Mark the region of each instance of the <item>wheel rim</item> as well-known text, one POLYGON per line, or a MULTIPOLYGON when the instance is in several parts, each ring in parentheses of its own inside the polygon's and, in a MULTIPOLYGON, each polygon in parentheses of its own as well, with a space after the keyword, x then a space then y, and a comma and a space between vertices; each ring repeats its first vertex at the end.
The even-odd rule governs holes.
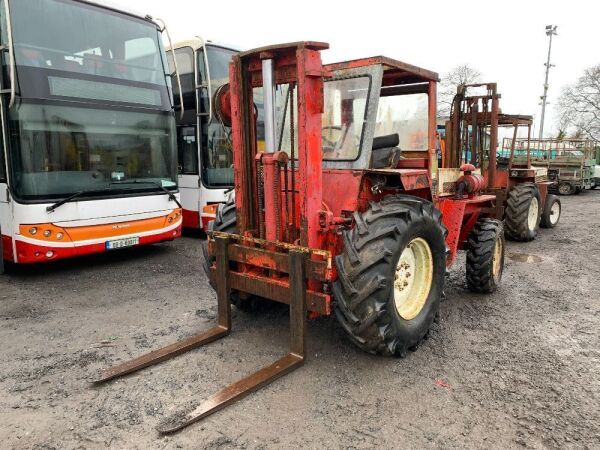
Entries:
POLYGON ((536 227, 539 211, 539 203, 536 197, 533 197, 531 200, 528 212, 528 227, 530 231, 534 231, 536 227))
POLYGON ((558 221, 560 217, 561 209, 561 207, 557 200, 556 202, 554 202, 550 210, 549 220, 552 225, 555 225, 558 221))
POLYGON ((561 194, 566 195, 570 193, 571 189, 570 185, 565 183, 564 183, 559 186, 559 191, 561 194))
POLYGON ((501 278, 502 272, 503 250, 503 244, 502 239, 498 238, 496 241, 494 248, 494 252, 492 266, 492 275, 497 285, 501 278))
POLYGON ((414 238, 406 247, 403 251, 400 257, 395 271, 394 290, 394 301, 398 313, 404 320, 410 320, 416 317, 420 313, 424 306, 429 295, 433 278, 433 259, 431 250, 428 243, 423 238, 414 238))

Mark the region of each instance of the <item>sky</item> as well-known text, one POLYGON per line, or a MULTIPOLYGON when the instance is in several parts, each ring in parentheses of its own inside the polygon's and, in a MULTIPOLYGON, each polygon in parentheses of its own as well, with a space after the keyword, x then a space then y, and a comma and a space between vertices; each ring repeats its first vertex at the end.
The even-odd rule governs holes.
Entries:
POLYGON ((330 49, 322 53, 325 63, 378 55, 387 56, 443 74, 459 64, 467 63, 483 74, 482 81, 497 82, 502 95, 501 106, 503 112, 513 114, 529 114, 538 119, 541 111, 540 98, 542 94, 548 45, 545 26, 551 24, 559 26, 552 45, 552 63, 557 66, 551 69, 545 127, 549 134, 557 131, 554 107, 562 86, 576 81, 585 68, 600 64, 600 34, 598 23, 600 4, 598 0, 562 0, 478 1, 466 0, 444 1, 392 1, 372 0, 359 2, 348 0, 257 1, 139 0, 111 0, 116 4, 164 19, 175 42, 198 34, 206 39, 246 49, 272 44, 302 40, 323 41, 330 44, 330 49))

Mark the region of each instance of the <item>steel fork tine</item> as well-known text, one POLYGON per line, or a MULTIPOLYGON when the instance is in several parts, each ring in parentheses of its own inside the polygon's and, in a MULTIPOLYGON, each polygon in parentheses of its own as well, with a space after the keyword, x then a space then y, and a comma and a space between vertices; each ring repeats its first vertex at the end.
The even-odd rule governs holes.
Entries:
POLYGON ((172 344, 110 368, 102 370, 98 378, 91 381, 97 384, 138 371, 142 369, 159 363, 196 348, 207 344, 228 335, 231 330, 231 306, 229 300, 230 295, 228 250, 229 238, 220 236, 215 239, 217 271, 218 325, 204 332, 194 335, 172 344))
POLYGON ((290 284, 291 290, 290 313, 290 351, 287 355, 268 366, 224 388, 207 399, 196 408, 189 412, 179 412, 162 422, 156 429, 162 434, 169 434, 177 431, 214 413, 239 400, 299 367, 304 363, 306 318, 306 292, 305 263, 306 253, 294 250, 289 252, 290 264, 290 284))

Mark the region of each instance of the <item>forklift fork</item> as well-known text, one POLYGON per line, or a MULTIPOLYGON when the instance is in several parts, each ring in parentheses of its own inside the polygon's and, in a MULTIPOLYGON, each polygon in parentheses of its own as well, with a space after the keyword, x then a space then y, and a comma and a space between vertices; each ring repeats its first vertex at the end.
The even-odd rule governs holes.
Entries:
MULTIPOLYGON (((176 414, 168 418, 157 427, 160 434, 169 434, 175 432, 220 410, 299 367, 303 364, 305 356, 306 304, 306 281, 305 262, 307 253, 300 250, 289 250, 290 300, 290 350, 288 354, 270 365, 224 388, 208 398, 196 408, 190 411, 176 414)), ((218 325, 204 332, 151 352, 119 365, 103 370, 100 377, 92 382, 98 384, 139 370, 166 360, 221 338, 229 334, 231 330, 231 316, 229 268, 229 237, 219 235, 215 237, 216 274, 216 287, 218 303, 218 325)))

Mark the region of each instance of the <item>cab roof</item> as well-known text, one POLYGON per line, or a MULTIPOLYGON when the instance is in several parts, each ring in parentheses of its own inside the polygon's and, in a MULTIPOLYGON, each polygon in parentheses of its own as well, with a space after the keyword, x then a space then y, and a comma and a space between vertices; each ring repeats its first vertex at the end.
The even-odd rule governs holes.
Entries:
POLYGON ((433 81, 438 83, 439 77, 438 73, 390 58, 383 56, 376 56, 374 57, 357 59, 343 62, 328 64, 323 67, 327 70, 339 70, 350 69, 374 65, 382 65, 384 69, 383 82, 383 86, 406 84, 413 84, 433 81))

